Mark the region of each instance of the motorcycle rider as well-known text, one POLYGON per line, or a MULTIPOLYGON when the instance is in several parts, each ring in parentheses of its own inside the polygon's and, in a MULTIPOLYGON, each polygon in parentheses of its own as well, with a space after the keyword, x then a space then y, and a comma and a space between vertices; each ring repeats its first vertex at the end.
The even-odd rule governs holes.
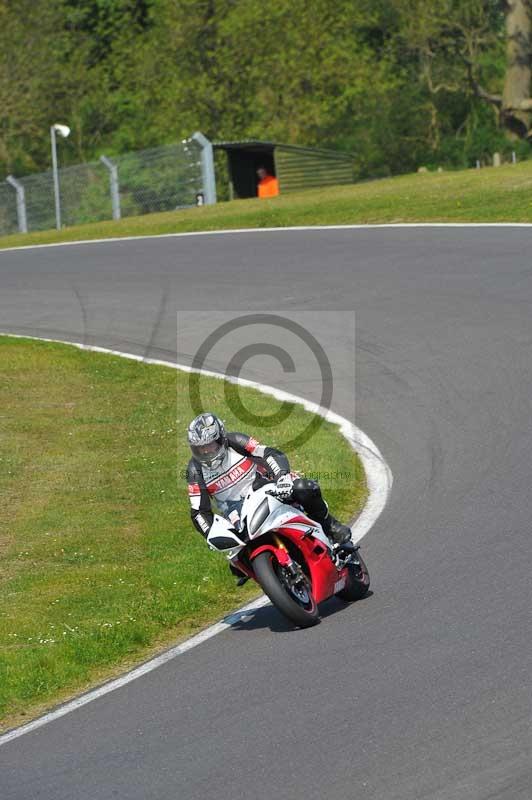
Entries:
MULTIPOLYGON (((243 433, 227 432, 221 419, 211 412, 204 412, 193 419, 188 428, 188 441, 192 454, 186 471, 192 521, 196 529, 206 538, 213 522, 214 516, 211 506, 211 498, 215 501, 220 513, 236 525, 239 515, 242 499, 256 480, 265 479, 276 482, 275 495, 283 502, 298 504, 314 520, 319 523, 333 544, 344 544, 351 539, 351 530, 332 516, 316 481, 302 477, 291 471, 287 456, 278 449, 260 444, 256 439, 243 433)), ((233 573, 241 577, 237 584, 242 585, 247 578, 230 565, 233 573)))

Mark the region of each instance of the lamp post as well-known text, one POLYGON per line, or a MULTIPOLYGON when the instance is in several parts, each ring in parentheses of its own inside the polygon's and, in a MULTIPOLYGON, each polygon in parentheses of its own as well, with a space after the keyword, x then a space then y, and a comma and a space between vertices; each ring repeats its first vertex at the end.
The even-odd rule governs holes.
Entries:
POLYGON ((54 189, 56 220, 56 227, 59 231, 61 228, 61 211, 60 204, 59 181, 57 162, 56 131, 61 137, 66 138, 70 133, 70 129, 68 126, 61 124, 53 124, 50 129, 52 157, 52 165, 54 189))

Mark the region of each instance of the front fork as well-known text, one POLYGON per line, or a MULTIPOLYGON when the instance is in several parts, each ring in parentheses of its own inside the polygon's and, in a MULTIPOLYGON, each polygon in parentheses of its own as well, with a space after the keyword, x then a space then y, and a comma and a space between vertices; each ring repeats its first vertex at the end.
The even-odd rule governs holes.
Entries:
MULTIPOLYGON (((274 547, 268 546, 259 549, 259 553, 262 549, 270 551, 274 556, 291 584, 295 585, 307 577, 306 576, 299 564, 292 559, 285 545, 281 539, 276 533, 272 535, 274 547)), ((238 569, 242 569, 250 577, 254 577, 252 570, 249 570, 244 564, 240 565, 237 558, 235 565, 238 569)))
MULTIPOLYGON (((295 576, 296 574, 298 565, 295 564, 291 558, 286 547, 280 538, 275 534, 273 534, 275 549, 271 546, 267 546, 263 548, 259 548, 259 552, 264 549, 269 551, 274 554, 280 566, 295 576)), ((254 577, 252 568, 251 569, 244 563, 239 561, 238 556, 229 560, 234 566, 247 574, 249 578, 254 577)))
POLYGON ((291 585, 296 585, 298 584, 307 577, 298 563, 291 558, 285 545, 277 534, 273 534, 273 539, 278 549, 278 550, 275 554, 278 561, 291 585))

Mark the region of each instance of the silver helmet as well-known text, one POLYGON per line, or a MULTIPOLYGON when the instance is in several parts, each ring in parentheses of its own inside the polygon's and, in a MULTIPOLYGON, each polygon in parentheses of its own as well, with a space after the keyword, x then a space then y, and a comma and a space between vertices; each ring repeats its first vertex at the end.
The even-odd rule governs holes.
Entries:
POLYGON ((188 440, 194 459, 208 467, 215 468, 221 465, 227 453, 227 441, 223 422, 215 415, 208 411, 197 416, 190 424, 188 428, 188 440))

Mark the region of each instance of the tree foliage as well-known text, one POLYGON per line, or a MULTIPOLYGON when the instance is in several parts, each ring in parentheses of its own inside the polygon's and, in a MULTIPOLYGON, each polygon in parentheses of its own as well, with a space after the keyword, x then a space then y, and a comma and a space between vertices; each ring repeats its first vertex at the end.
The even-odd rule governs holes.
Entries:
MULTIPOLYGON (((277 0, 85 0, 0 0, 0 164, 4 172, 22 173, 48 167, 48 126, 57 120, 69 123, 74 135, 61 146, 62 159, 71 162, 179 140, 198 128, 214 139, 250 137, 351 150, 356 154, 360 176, 409 170, 422 163, 467 164, 505 147, 504 132, 527 138, 526 73, 520 76, 519 110, 503 106, 509 73, 508 22, 511 7, 530 0, 277 0), (516 119, 525 119, 524 130, 516 130, 516 119)), ((530 41, 520 39, 519 59, 530 50, 530 41)))

